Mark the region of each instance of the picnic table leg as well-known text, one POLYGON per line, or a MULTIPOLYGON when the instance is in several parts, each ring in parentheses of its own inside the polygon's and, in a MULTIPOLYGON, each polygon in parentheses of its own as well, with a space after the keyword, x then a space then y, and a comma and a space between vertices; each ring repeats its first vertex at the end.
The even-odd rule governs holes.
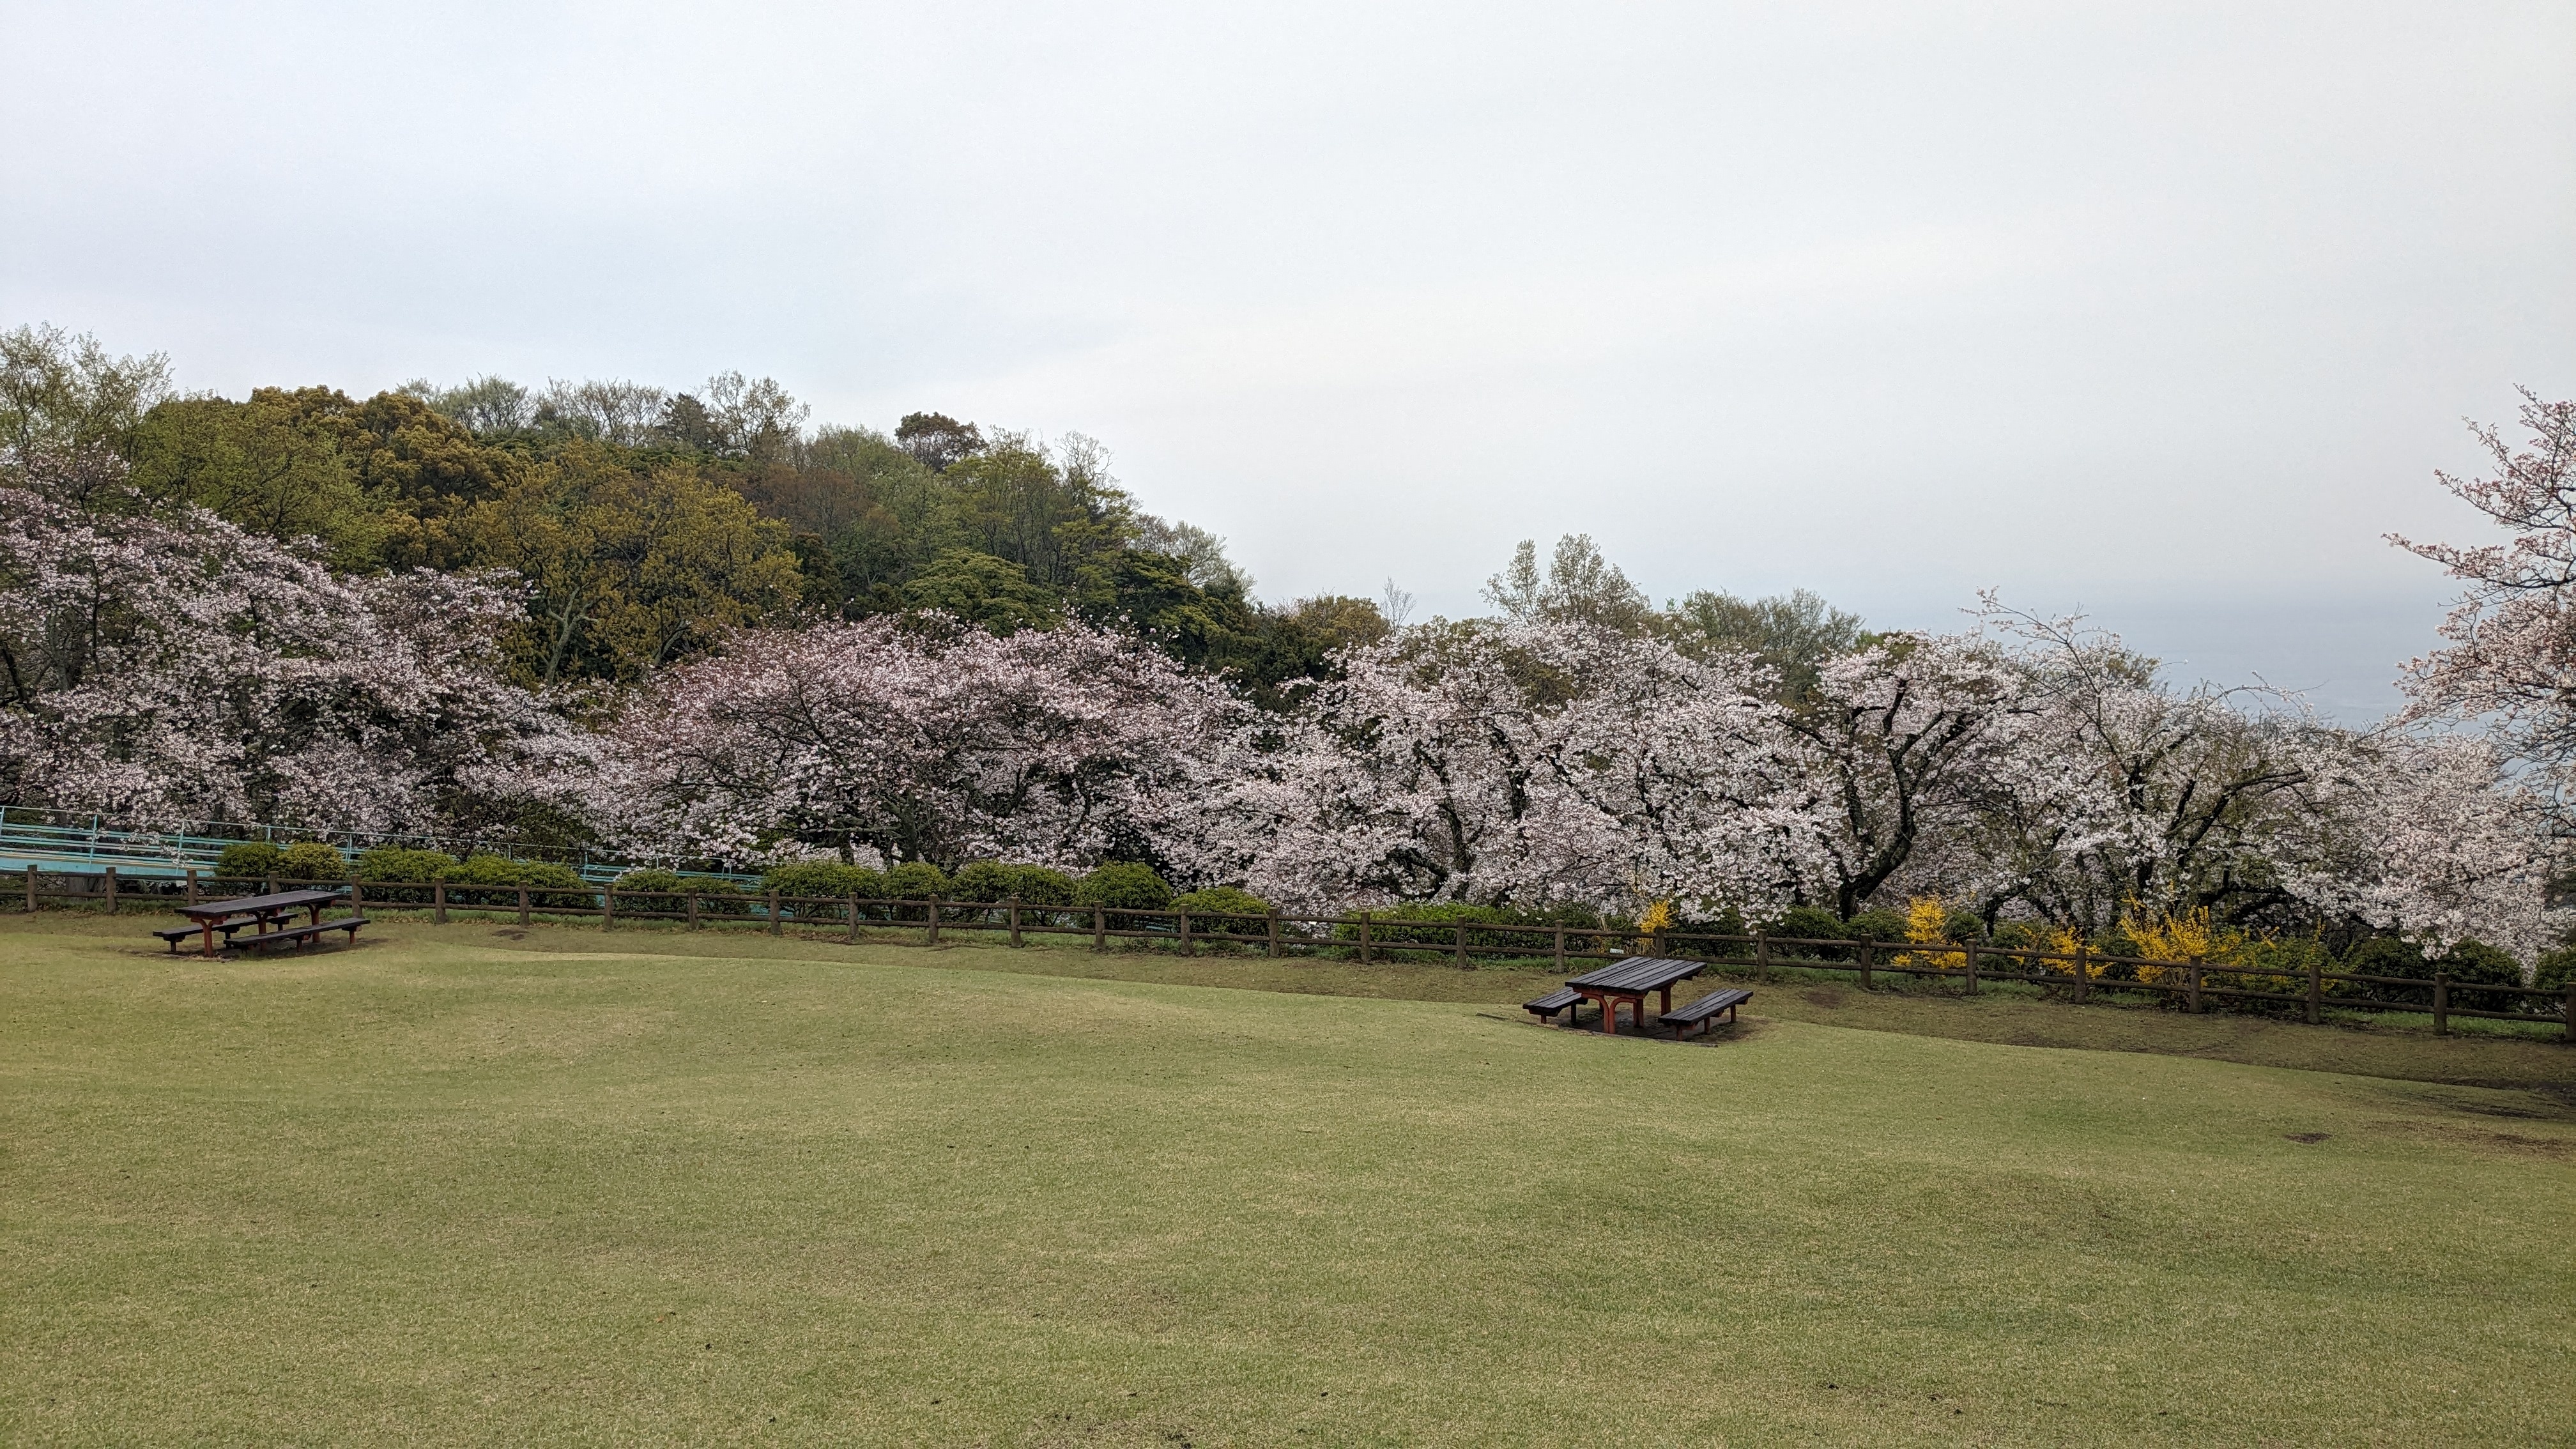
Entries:
POLYGON ((1668 985, 1661 989, 1661 1012, 1668 1015, 1672 1009, 1672 987, 1668 985))
POLYGON ((1617 1035, 1617 998, 1606 994, 1600 998, 1603 1014, 1603 1027, 1606 1034, 1617 1035))
POLYGON ((200 921, 203 944, 202 955, 210 959, 215 956, 214 939, 214 922, 210 919, 201 917, 200 921))

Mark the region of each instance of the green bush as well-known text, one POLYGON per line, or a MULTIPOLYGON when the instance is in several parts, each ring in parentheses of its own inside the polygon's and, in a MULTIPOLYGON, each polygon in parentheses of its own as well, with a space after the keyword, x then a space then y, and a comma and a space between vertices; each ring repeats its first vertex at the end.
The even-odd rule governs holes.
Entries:
MULTIPOLYGON (((1858 913, 1844 924, 1844 933, 1849 939, 1879 942, 1903 942, 1907 934, 1907 922, 1903 913, 1882 908, 1858 913)), ((1997 943, 2002 944, 2001 930, 2007 928, 1999 928, 1997 943)))
POLYGON ((619 914, 684 916, 688 910, 688 895, 697 894, 699 915, 739 917, 749 913, 751 901, 734 882, 712 877, 692 876, 661 868, 638 868, 621 873, 612 884, 619 894, 616 908, 619 914))
POLYGON ((337 882, 348 878, 348 864, 343 854, 335 847, 317 842, 299 842, 286 847, 280 854, 275 873, 283 879, 308 882, 337 882))
POLYGON ((1100 866, 1087 874, 1077 883, 1074 894, 1074 904, 1087 907, 1095 906, 1115 910, 1162 910, 1168 908, 1174 895, 1170 885, 1148 866, 1133 862, 1116 862, 1100 866))
POLYGON ((2556 1000, 2526 997, 2524 1009, 2540 1015, 2563 1015, 2565 1008, 2565 992, 2572 975, 2576 977, 2576 947, 2565 947, 2545 953, 2538 959, 2533 985, 2559 994, 2556 1000))
POLYGON ((963 902, 996 903, 1008 900, 1016 891, 1015 867, 998 861, 980 860, 966 863, 952 876, 947 898, 963 902))
POLYGON ((899 900, 949 899, 951 883, 947 874, 934 864, 916 861, 897 864, 884 873, 884 890, 887 897, 899 900))
POLYGON ((368 883, 397 883, 418 888, 369 893, 371 900, 417 903, 433 899, 427 884, 444 878, 446 872, 461 864, 456 858, 442 852, 381 845, 359 854, 353 871, 357 880, 368 883))
MULTIPOLYGON (((1174 898, 1173 908, 1198 916, 1262 917, 1271 909, 1268 902, 1239 888, 1220 886, 1190 891, 1174 898)), ((1267 921, 1242 919, 1192 920, 1193 934, 1267 937, 1267 921)))
POLYGON ((2431 998, 2430 980, 2434 969, 2418 946, 2394 937, 2380 936, 2360 942, 2345 954, 2339 969, 2348 974, 2395 978, 2428 983, 2422 986, 2351 982, 2339 983, 2341 993, 2369 1000, 2430 1006, 2431 998))
POLYGON ((1065 907, 1074 904, 1077 886, 1073 878, 1061 871, 1041 866, 1021 865, 1012 867, 1014 892, 1024 905, 1043 907, 1065 907))
MULTIPOLYGON (((1369 935, 1373 947, 1421 946, 1454 949, 1458 925, 1537 925, 1528 915, 1512 908, 1455 902, 1411 902, 1390 909, 1370 911, 1369 935)), ((1539 954, 1549 948, 1535 931, 1525 936, 1470 932, 1468 938, 1470 951, 1523 950, 1539 954)), ((1336 938, 1356 942, 1359 928, 1353 923, 1335 927, 1336 938)))
POLYGON ((455 902, 461 893, 465 900, 488 907, 515 907, 517 886, 544 887, 547 893, 531 895, 531 905, 586 908, 596 899, 578 872, 560 863, 517 859, 479 852, 444 870, 438 878, 451 886, 450 899, 455 902))
POLYGON ((852 896, 877 900, 888 895, 885 876, 875 869, 825 860, 809 860, 771 867, 763 876, 760 889, 787 899, 844 900, 852 896))
POLYGON ((1771 936, 1797 939, 1840 940, 1848 938, 1845 922, 1831 910, 1815 906, 1801 905, 1790 907, 1765 933, 1771 936))
POLYGON ((2459 1009, 2489 1011, 2513 1011, 2527 999, 2516 992, 2461 989, 2479 986, 2519 987, 2525 984, 2520 964, 2505 951, 2474 940, 2463 940, 2436 964, 2436 969, 2450 975, 2449 1005, 2459 1009))
POLYGON ((261 880, 279 873, 285 852, 271 841, 245 841, 227 845, 217 859, 216 873, 226 879, 261 880))

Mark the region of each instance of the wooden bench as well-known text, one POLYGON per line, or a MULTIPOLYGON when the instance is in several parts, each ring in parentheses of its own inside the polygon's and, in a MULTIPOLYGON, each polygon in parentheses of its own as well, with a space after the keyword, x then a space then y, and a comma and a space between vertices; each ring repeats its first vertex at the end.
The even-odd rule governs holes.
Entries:
POLYGON ((228 942, 228 946, 236 948, 262 947, 291 942, 300 950, 307 943, 332 930, 345 931, 351 944, 358 929, 369 923, 363 916, 288 927, 228 942))
POLYGON ((1730 1025, 1735 1024, 1737 1006, 1751 999, 1753 992, 1736 987, 1713 991, 1659 1016, 1658 1021, 1675 1029, 1678 1038, 1691 1023, 1701 1023, 1703 1036, 1712 1028, 1715 1019, 1722 1011, 1730 1025))
MULTIPOLYGON (((153 934, 168 943, 174 955, 180 942, 201 940, 205 928, 198 924, 191 924, 183 927, 155 930, 153 934)), ((213 929, 221 934, 229 946, 235 932, 259 923, 259 917, 242 916, 213 924, 213 929)))
POLYGON ((1543 1021, 1551 1020, 1558 1011, 1569 1011, 1569 1024, 1578 1018, 1580 1012, 1574 1010, 1585 999, 1582 993, 1570 988, 1564 988, 1532 1001, 1524 1003, 1524 1008, 1543 1021))

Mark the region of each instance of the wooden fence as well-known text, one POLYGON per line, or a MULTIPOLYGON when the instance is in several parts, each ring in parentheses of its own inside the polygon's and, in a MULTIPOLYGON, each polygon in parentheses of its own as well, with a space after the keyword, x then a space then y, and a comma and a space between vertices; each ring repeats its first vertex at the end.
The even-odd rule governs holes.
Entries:
POLYGON ((1481 962, 1550 967, 1644 955, 1687 957, 1768 981, 1776 971, 1853 977, 1864 991, 1890 975, 1940 980, 1969 995, 1994 982, 2036 983, 2079 1005, 2096 995, 2162 996, 2195 1013, 2214 1003, 2249 1002, 2296 1008, 2306 1022, 2317 1023, 2324 1007, 2430 1015, 2438 1033, 2455 1017, 2528 1022, 2558 1019, 2576 1041, 2576 980, 2559 989, 2358 974, 2325 970, 2313 960, 2297 971, 2265 971, 2221 964, 2001 947, 1972 942, 1943 945, 1675 932, 1652 935, 1611 928, 1392 919, 1367 913, 1314 916, 907 899, 463 884, 225 879, 188 873, 183 881, 119 882, 116 873, 54 876, 81 888, 44 888, 32 866, 24 873, 23 908, 33 913, 43 900, 144 909, 293 887, 344 887, 355 909, 422 911, 443 924, 456 912, 482 919, 597 918, 603 927, 634 921, 678 922, 691 929, 746 926, 781 936, 791 924, 805 937, 826 929, 854 943, 873 931, 920 932, 926 945, 962 932, 1019 946, 1032 935, 1087 937, 1094 950, 1122 940, 1167 945, 1186 955, 1202 951, 1354 959, 1360 963, 1442 961, 1465 969, 1481 962), (2392 988, 2423 999, 2377 1000, 2351 988, 2392 988), (2453 1003, 2519 1001, 2521 1011, 2453 1003))

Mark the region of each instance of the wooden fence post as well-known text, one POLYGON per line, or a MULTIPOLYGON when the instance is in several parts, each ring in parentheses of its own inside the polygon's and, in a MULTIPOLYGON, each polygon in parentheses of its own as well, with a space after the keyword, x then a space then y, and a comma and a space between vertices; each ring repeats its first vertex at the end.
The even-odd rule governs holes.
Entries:
POLYGON ((1181 954, 1186 956, 1194 954, 1189 924, 1189 914, 1186 909, 1179 909, 1176 914, 1179 946, 1181 954))
POLYGON ((2563 1031, 2566 1038, 2571 1041, 2576 1041, 2576 975, 2571 975, 2566 991, 2563 1009, 2563 1031))
POLYGON ((848 897, 846 908, 848 913, 848 941, 853 944, 859 942, 860 898, 854 893, 848 897))
POLYGON ((2321 993, 2321 968, 2317 959, 2312 956, 2307 965, 2307 990, 2305 1006, 2305 1019, 2308 1024, 2320 1023, 2321 993))
POLYGON ((1273 907, 1267 910, 1266 931, 1269 958, 1276 959, 1281 955, 1280 923, 1277 909, 1273 907))
POLYGON ((433 882, 434 923, 445 924, 448 918, 447 913, 445 886, 443 881, 433 882))
POLYGON ((1469 965, 1466 943, 1466 927, 1463 922, 1453 923, 1453 962, 1459 969, 1466 969, 1469 965))
POLYGON ((1358 915, 1360 958, 1361 964, 1369 964, 1371 960, 1371 927, 1370 912, 1362 911, 1358 915))
POLYGON ((104 886, 107 914, 114 915, 117 910, 117 889, 118 885, 116 867, 111 865, 104 868, 104 886))
POLYGON ((186 902, 191 905, 197 904, 199 899, 197 873, 195 867, 188 867, 185 872, 186 882, 186 902))
POLYGON ((32 862, 26 866, 25 893, 25 910, 32 915, 38 910, 37 866, 32 862))
POLYGON ((2074 1003, 2081 1004, 2086 1000, 2089 981, 2088 961, 2089 953, 2089 943, 2078 940, 2073 963, 2074 977, 2072 997, 2074 1003))
POLYGON ((2201 997, 2203 958, 2197 954, 2190 958, 2188 966, 2188 1010, 2196 1015, 2202 1010, 2201 997))
POLYGON ((941 920, 940 903, 935 896, 928 900, 926 944, 934 946, 938 943, 941 920))
POLYGON ((1864 938, 1859 944, 1859 977, 1861 989, 1866 992, 1872 989, 1873 971, 1874 939, 1864 938))
POLYGON ((2433 998, 2434 1029, 2437 1035, 2446 1035, 2448 1031, 2448 1017, 2449 975, 2448 971, 2437 971, 2434 981, 2433 998))
POLYGON ((1971 995, 1978 994, 1979 947, 1978 943, 1972 940, 1965 944, 1966 993, 1971 995))
POLYGON ((523 884, 517 888, 517 903, 519 923, 523 928, 531 924, 531 891, 523 884))
POLYGON ((1010 946, 1015 949, 1022 946, 1020 911, 1019 897, 1013 896, 1008 899, 1007 905, 1010 946))
POLYGON ((1757 973, 1757 980, 1765 982, 1769 981, 1770 965, 1770 948, 1767 933, 1757 932, 1754 936, 1757 973))
POLYGON ((272 875, 265 880, 265 892, 269 894, 277 894, 280 889, 280 881, 276 876, 272 875))
POLYGON ((1564 971, 1566 954, 1565 946, 1566 936, 1566 929, 1561 923, 1553 927, 1553 956, 1554 968, 1559 972, 1564 971))
POLYGON ((602 898, 603 930, 610 929, 613 925, 615 892, 613 886, 603 887, 602 898))
POLYGON ((363 884, 353 873, 348 880, 351 896, 351 905, 353 914, 364 916, 363 884))
POLYGON ((774 937, 784 934, 779 899, 779 892, 774 888, 765 892, 766 906, 770 932, 774 937))
POLYGON ((700 928, 701 893, 693 890, 686 895, 686 922, 688 929, 693 931, 700 928))
POLYGON ((1105 951, 1105 908, 1096 904, 1093 909, 1094 943, 1095 951, 1105 951))

